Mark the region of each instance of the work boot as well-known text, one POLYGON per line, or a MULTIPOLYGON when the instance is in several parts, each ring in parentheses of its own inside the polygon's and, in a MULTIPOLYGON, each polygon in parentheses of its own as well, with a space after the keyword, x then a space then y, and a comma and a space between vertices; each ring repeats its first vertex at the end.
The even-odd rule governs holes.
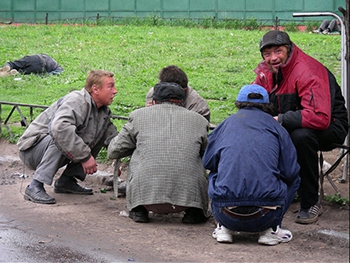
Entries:
POLYGON ((46 204, 55 204, 56 202, 56 200, 47 194, 43 186, 37 185, 29 187, 28 185, 25 191, 24 198, 26 200, 31 201, 35 203, 46 204))
POLYGON ((54 192, 57 193, 77 194, 86 195, 91 195, 93 194, 93 190, 91 188, 87 188, 80 186, 75 178, 66 176, 62 174, 60 178, 54 182, 54 192))
POLYGON ((187 224, 197 224, 206 222, 208 219, 209 218, 205 216, 202 209, 192 207, 185 210, 185 213, 182 219, 182 223, 187 224))
POLYGON ((149 212, 148 211, 144 206, 140 205, 132 209, 129 213, 129 218, 133 219, 134 222, 141 223, 147 223, 149 222, 149 218, 148 216, 149 212))

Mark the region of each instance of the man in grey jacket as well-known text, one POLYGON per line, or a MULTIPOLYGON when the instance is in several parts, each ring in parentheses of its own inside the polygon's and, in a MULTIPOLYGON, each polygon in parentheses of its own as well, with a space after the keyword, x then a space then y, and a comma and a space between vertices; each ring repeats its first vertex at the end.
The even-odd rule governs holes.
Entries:
POLYGON ((111 121, 111 112, 108 106, 112 103, 117 92, 113 73, 102 70, 94 70, 89 72, 84 88, 70 93, 56 101, 32 122, 18 141, 19 155, 24 164, 35 171, 32 181, 25 191, 24 198, 35 203, 50 204, 56 203, 55 199, 46 193, 44 184, 51 185, 54 177, 59 168, 67 165, 61 176, 54 182, 54 193, 85 194, 93 194, 92 189, 84 188, 78 184, 76 178, 83 181, 87 174, 94 174, 97 170, 97 164, 95 159, 98 153, 103 146, 107 147, 111 138, 117 135, 117 130, 111 121))
MULTIPOLYGON (((198 113, 204 117, 210 122, 210 110, 206 101, 192 88, 188 86, 188 78, 186 74, 183 70, 178 67, 174 65, 172 65, 162 68, 158 75, 159 82, 173 82, 179 84, 183 88, 185 92, 184 107, 190 110, 198 113)), ((146 106, 152 105, 153 99, 153 94, 154 88, 152 87, 148 92, 146 96, 146 106)))
POLYGON ((201 158, 208 142, 207 140, 209 124, 205 118, 197 113, 182 107, 185 96, 185 92, 181 86, 176 83, 161 82, 154 86, 153 102, 152 106, 139 109, 132 112, 129 117, 129 121, 123 127, 121 131, 111 142, 108 148, 108 157, 114 159, 118 159, 131 155, 126 184, 126 197, 129 216, 136 222, 149 222, 148 211, 152 211, 158 214, 185 212, 182 222, 193 224, 207 221, 208 202, 207 187, 208 187, 207 176, 202 163, 201 158))

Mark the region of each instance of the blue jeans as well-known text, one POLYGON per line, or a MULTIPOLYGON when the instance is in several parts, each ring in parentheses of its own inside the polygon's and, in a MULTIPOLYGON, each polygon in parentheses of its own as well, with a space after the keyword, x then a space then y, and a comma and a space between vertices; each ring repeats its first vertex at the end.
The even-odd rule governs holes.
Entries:
POLYGON ((215 206, 213 202, 211 204, 213 216, 218 223, 229 229, 234 231, 251 232, 261 232, 269 228, 274 228, 278 226, 281 226, 284 214, 286 213, 294 198, 300 182, 299 176, 294 182, 287 186, 287 193, 285 205, 280 207, 275 210, 270 210, 267 214, 260 213, 260 216, 253 218, 238 218, 227 215, 223 211, 225 207, 215 206))
POLYGON ((232 217, 224 213, 223 212, 224 207, 217 207, 212 204, 212 209, 213 215, 215 219, 219 224, 224 226, 229 229, 234 231, 253 232, 261 232, 271 227, 275 227, 275 226, 279 225, 282 220, 283 216, 283 209, 279 208, 275 210, 271 210, 267 213, 257 218, 249 219, 240 218, 232 217))

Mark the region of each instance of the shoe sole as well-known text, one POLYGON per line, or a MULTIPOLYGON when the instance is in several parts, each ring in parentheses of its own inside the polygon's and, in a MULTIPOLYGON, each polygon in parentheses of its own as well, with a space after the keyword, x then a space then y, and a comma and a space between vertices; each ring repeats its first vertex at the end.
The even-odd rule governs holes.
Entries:
POLYGON ((223 235, 219 235, 218 237, 218 235, 213 233, 212 236, 213 238, 217 240, 217 242, 222 243, 233 243, 233 239, 231 234, 231 236, 228 234, 226 234, 223 238, 223 235))
POLYGON ((268 239, 269 238, 260 238, 258 239, 258 243, 264 245, 270 245, 270 246, 279 244, 280 243, 287 243, 291 241, 292 240, 292 236, 291 235, 290 239, 282 239, 274 238, 276 239, 272 238, 268 239))
POLYGON ((71 194, 84 195, 92 195, 93 193, 93 191, 87 192, 77 192, 70 190, 66 189, 62 189, 54 188, 54 192, 57 193, 71 194))
POLYGON ((320 217, 323 213, 323 207, 321 206, 318 212, 318 215, 313 218, 298 219, 297 217, 295 220, 295 222, 301 224, 310 224, 316 222, 317 222, 319 215, 320 217))
POLYGON ((129 213, 128 217, 132 219, 134 222, 141 223, 147 223, 149 222, 149 218, 143 217, 135 216, 133 212, 129 212, 129 213))
POLYGON ((218 237, 216 238, 217 242, 222 243, 233 243, 233 239, 228 237, 226 238, 222 238, 218 237))
POLYGON ((149 221, 149 219, 135 217, 134 219, 133 217, 133 221, 139 223, 148 223, 149 221))
POLYGON ((265 240, 258 240, 258 243, 264 245, 270 245, 270 246, 279 244, 280 243, 286 243, 291 241, 291 239, 289 240, 267 240, 269 241, 265 240))
POLYGON ((56 202, 56 200, 48 201, 39 201, 34 199, 27 195, 24 195, 24 199, 28 201, 30 201, 34 203, 45 204, 55 204, 56 202))

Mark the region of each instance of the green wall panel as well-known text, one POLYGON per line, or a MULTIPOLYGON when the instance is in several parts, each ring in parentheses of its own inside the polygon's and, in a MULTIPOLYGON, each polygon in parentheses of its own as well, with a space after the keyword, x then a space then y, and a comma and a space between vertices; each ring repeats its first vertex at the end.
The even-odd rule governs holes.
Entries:
POLYGON ((61 2, 61 10, 64 11, 84 11, 85 7, 85 4, 86 0, 60 0, 61 2))
POLYGON ((244 11, 245 9, 245 0, 218 0, 218 10, 236 11, 244 11))
POLYGON ((231 11, 227 12, 219 12, 218 15, 218 19, 231 19, 233 17, 236 19, 244 19, 245 17, 245 12, 239 12, 241 11, 233 12, 235 11, 231 11))
POLYGON ((97 20, 97 14, 101 17, 108 17, 109 15, 109 11, 104 11, 97 10, 93 11, 86 11, 85 13, 85 17, 92 18, 94 18, 94 16, 97 20))
POLYGON ((161 10, 161 1, 159 0, 145 1, 147 0, 136 0, 136 9, 139 11, 150 11, 157 10, 157 11, 161 10))
POLYGON ((26 21, 30 21, 35 19, 35 14, 34 12, 24 11, 23 12, 17 11, 19 12, 15 12, 15 16, 20 20, 26 21))
POLYGON ((133 10, 134 12, 135 8, 135 4, 134 1, 125 1, 115 0, 111 0, 110 5, 110 9, 112 12, 116 11, 133 10))
POLYGON ((299 12, 303 10, 303 2, 301 1, 295 1, 291 0, 289 1, 281 0, 277 0, 275 1, 274 10, 279 11, 286 11, 286 10, 294 12, 299 12))
POLYGON ((180 12, 182 11, 176 12, 170 11, 168 12, 163 12, 163 17, 166 18, 188 18, 188 14, 189 15, 187 11, 183 12, 185 11, 180 12))
POLYGON ((60 16, 62 20, 63 19, 80 19, 84 18, 84 12, 61 12, 60 16))
POLYGON ((49 13, 48 20, 69 19, 82 19, 98 15, 105 17, 109 16, 121 18, 136 17, 147 17, 155 15, 165 18, 183 18, 198 19, 212 17, 216 17, 219 19, 240 19, 255 18, 272 24, 277 16, 281 20, 293 20, 297 21, 316 20, 321 21, 326 17, 293 17, 293 12, 333 12, 341 16, 341 14, 338 10, 339 6, 345 7, 345 0, 291 0, 287 1, 283 0, 0 0, 0 21, 11 19, 15 22, 35 22, 38 20, 42 21, 46 14, 49 13))
POLYGON ((211 13, 210 11, 206 12, 203 11, 199 13, 197 12, 190 12, 190 14, 189 14, 191 19, 196 19, 198 18, 203 19, 216 17, 216 13, 212 11, 211 13))
POLYGON ((191 0, 189 4, 190 4, 189 6, 190 10, 202 11, 211 10, 215 10, 216 8, 216 1, 210 0, 191 0))
POLYGON ((13 2, 13 6, 14 10, 19 11, 35 11, 35 0, 17 0, 13 2))
MULTIPOLYGON (((330 5, 331 1, 317 1, 317 3, 316 4, 314 0, 304 0, 304 5, 306 10, 309 10, 309 12, 315 12, 322 11, 327 12, 325 11, 330 11, 330 5)), ((332 8, 332 5, 331 6, 332 8)))
POLYGON ((160 16, 160 12, 154 11, 155 12, 151 11, 136 11, 138 12, 134 13, 134 16, 137 15, 135 16, 145 18, 150 17, 154 17, 152 16, 156 15, 160 16))
POLYGON ((39 11, 52 11, 59 10, 59 1, 55 0, 37 0, 36 3, 36 10, 39 11))
POLYGON ((6 20, 4 21, 11 20, 12 18, 12 13, 7 11, 3 12, 0 11, 0 21, 6 20))
POLYGON ((255 18, 260 20, 264 20, 268 19, 273 20, 275 18, 271 12, 265 11, 247 11, 245 14, 245 19, 255 18))
POLYGON ((246 0, 246 10, 249 11, 255 10, 256 11, 270 11, 270 12, 274 10, 274 0, 265 0, 262 2, 254 0, 246 0))
POLYGON ((163 0, 163 10, 168 11, 187 11, 189 8, 189 0, 175 0, 177 1, 169 0, 163 0))
POLYGON ((0 11, 11 11, 11 1, 0 1, 0 11))
POLYGON ((126 12, 120 11, 122 12, 112 12, 109 14, 113 17, 122 18, 131 18, 136 16, 134 15, 136 15, 134 11, 129 11, 131 12, 125 11, 126 12))
POLYGON ((85 8, 86 11, 98 10, 102 10, 107 11, 109 10, 109 0, 99 0, 97 1, 86 1, 85 8))
POLYGON ((48 14, 48 20, 50 21, 54 20, 52 21, 59 20, 60 18, 59 13, 57 12, 48 12, 44 11, 46 12, 38 12, 36 14, 36 18, 40 20, 44 21, 46 17, 46 13, 48 14))

